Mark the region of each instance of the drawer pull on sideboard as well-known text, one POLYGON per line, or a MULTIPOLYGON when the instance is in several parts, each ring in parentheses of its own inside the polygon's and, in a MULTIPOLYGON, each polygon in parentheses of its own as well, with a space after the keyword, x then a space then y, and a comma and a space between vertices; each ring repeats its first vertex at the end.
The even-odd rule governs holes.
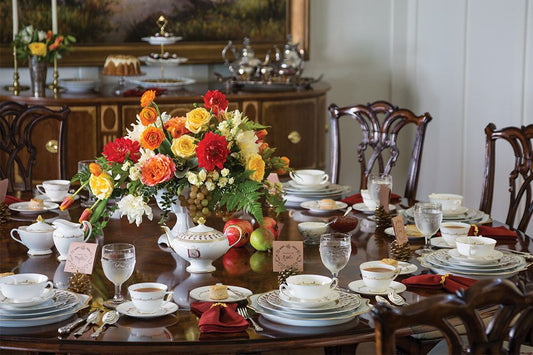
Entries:
POLYGON ((54 139, 47 141, 45 145, 46 150, 51 153, 55 153, 54 154, 58 152, 58 141, 54 139))
POLYGON ((298 131, 293 131, 289 133, 288 138, 289 141, 294 144, 298 144, 301 140, 301 136, 298 131))

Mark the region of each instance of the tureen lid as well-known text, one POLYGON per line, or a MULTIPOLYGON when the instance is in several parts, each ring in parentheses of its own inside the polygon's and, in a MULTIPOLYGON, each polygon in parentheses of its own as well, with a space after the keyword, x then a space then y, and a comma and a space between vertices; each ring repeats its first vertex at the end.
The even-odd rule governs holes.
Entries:
POLYGON ((185 232, 178 235, 177 238, 185 240, 196 241, 206 241, 204 242, 214 241, 220 239, 225 238, 225 235, 221 232, 213 228, 203 225, 205 224, 200 224, 196 226, 189 229, 185 232))
POLYGON ((38 232, 49 232, 55 230, 55 228, 44 221, 44 220, 41 215, 39 215, 36 222, 30 225, 26 228, 27 231, 38 232))

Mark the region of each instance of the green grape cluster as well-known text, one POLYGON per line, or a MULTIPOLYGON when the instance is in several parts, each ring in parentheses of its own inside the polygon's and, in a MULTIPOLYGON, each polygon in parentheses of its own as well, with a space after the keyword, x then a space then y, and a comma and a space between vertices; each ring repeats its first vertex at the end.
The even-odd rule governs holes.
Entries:
POLYGON ((188 198, 180 194, 180 199, 181 205, 188 208, 190 216, 192 217, 194 222, 198 223, 202 217, 204 222, 212 214, 208 206, 212 198, 207 189, 206 185, 199 187, 192 184, 189 194, 188 198))

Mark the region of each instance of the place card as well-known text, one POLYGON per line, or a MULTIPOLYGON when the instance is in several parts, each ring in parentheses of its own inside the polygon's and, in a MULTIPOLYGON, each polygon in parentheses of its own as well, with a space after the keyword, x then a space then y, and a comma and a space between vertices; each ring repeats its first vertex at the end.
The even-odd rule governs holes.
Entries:
POLYGON ((280 272, 291 267, 296 270, 303 271, 303 241, 273 241, 273 272, 280 272))
POLYGON ((391 222, 393 227, 396 240, 398 245, 400 245, 404 244, 408 242, 408 238, 403 219, 401 215, 392 218, 391 222))
POLYGON ((92 274, 93 267, 97 249, 97 243, 71 242, 69 248, 66 262, 64 271, 67 272, 75 273, 92 274))
POLYGON ((390 194, 390 190, 388 186, 384 185, 380 185, 379 197, 380 205, 383 206, 384 210, 389 213, 390 194))

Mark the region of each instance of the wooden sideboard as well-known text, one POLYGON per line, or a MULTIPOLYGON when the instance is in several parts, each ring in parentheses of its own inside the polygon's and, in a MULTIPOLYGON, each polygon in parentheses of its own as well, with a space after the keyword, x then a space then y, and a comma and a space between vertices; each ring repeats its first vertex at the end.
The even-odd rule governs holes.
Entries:
MULTIPOLYGON (((156 101, 161 109, 174 116, 183 115, 192 109, 194 103, 203 104, 202 96, 208 90, 218 89, 226 94, 230 104, 230 109, 239 109, 252 119, 270 127, 266 141, 277 149, 277 154, 289 157, 293 168, 316 168, 323 169, 325 165, 325 135, 327 130, 326 121, 326 94, 330 87, 326 82, 313 83, 313 89, 283 92, 269 91, 260 92, 228 91, 219 84, 195 84, 187 86, 180 90, 163 94, 157 97, 156 101)), ((56 110, 65 105, 71 109, 68 131, 68 163, 70 177, 77 171, 77 161, 92 158, 101 155, 102 148, 108 142, 124 134, 127 128, 136 120, 136 116, 140 110, 139 97, 124 97, 105 94, 108 88, 103 88, 100 93, 78 94, 61 93, 55 98, 52 91, 48 92, 48 97, 34 98, 29 91, 23 91, 18 97, 7 91, 0 91, 0 101, 12 101, 32 105, 43 105, 56 110)), ((56 154, 44 148, 54 137, 54 127, 42 127, 40 140, 37 145, 39 153, 37 160, 49 161, 45 155, 56 154)), ((34 181, 57 178, 57 173, 46 167, 35 166, 34 181)))

